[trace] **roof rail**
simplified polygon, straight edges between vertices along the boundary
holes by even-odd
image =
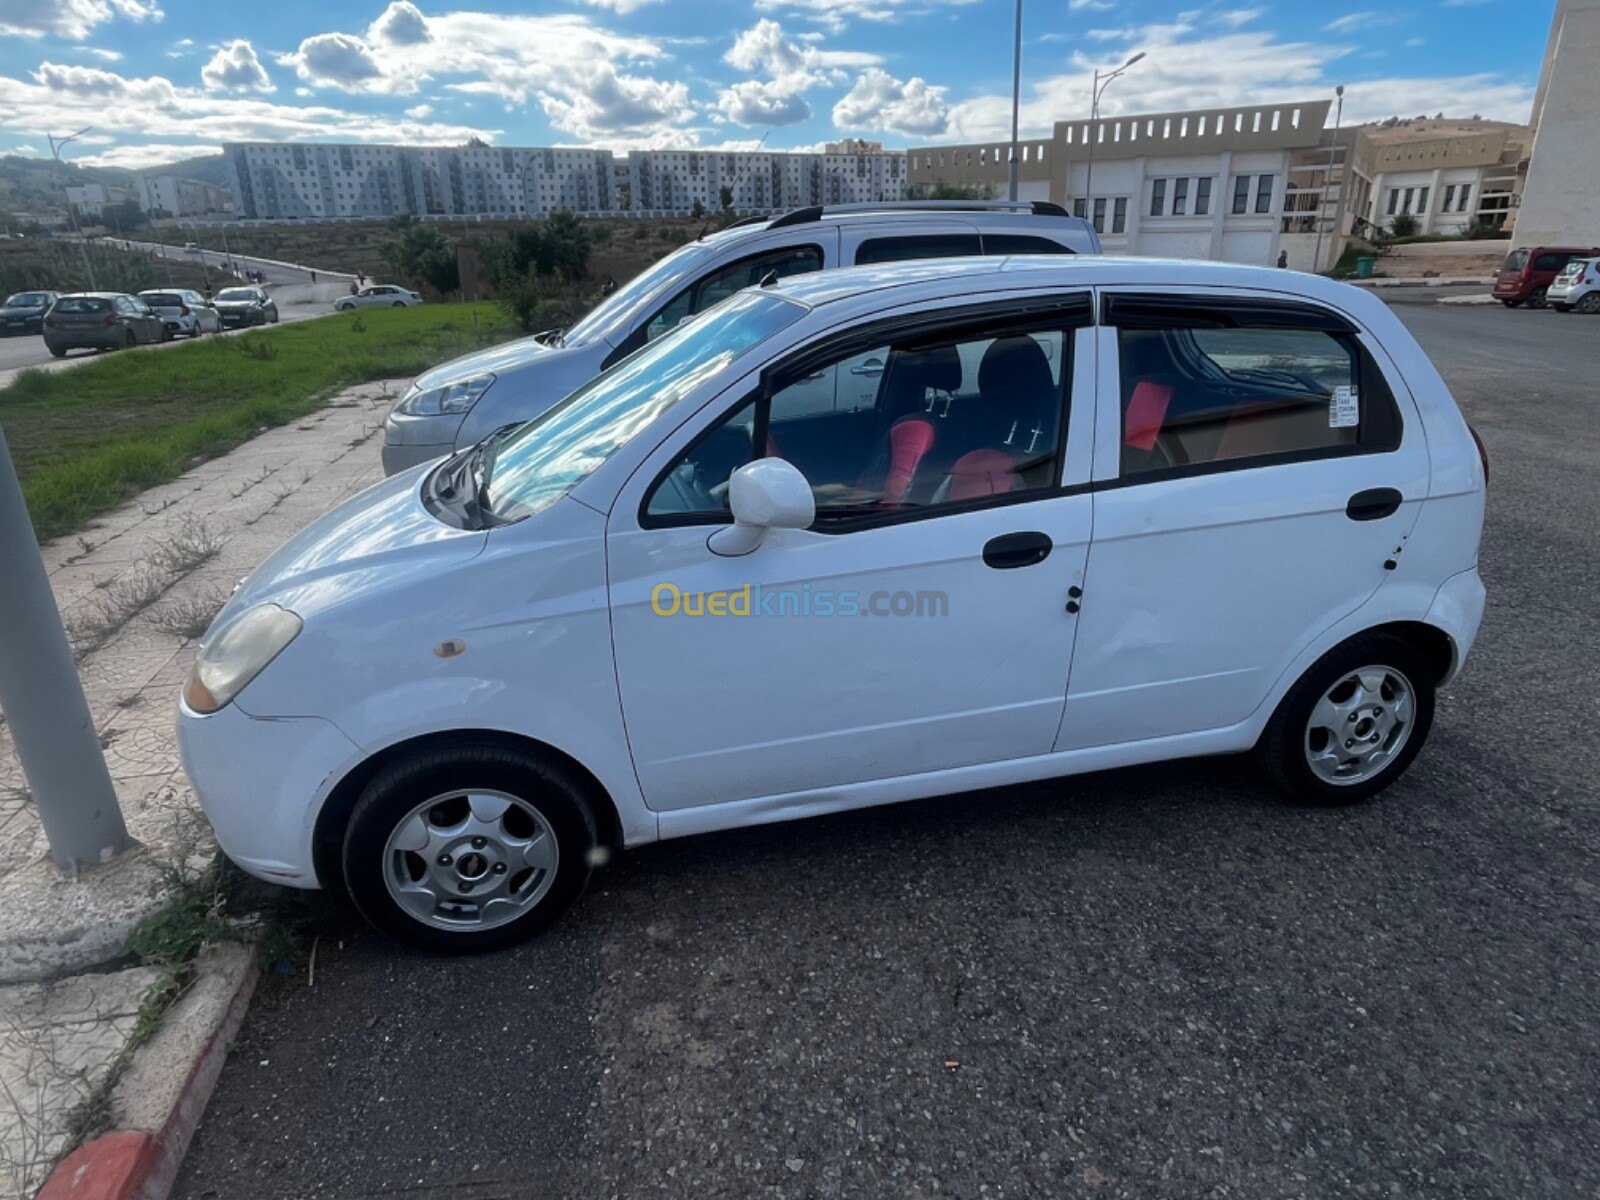
[[[733,229],[767,222],[770,219],[764,215],[754,214],[737,219],[724,227],[727,229]]]
[[[823,216],[905,211],[987,212],[1020,212],[1038,216],[1068,217],[1069,213],[1060,205],[1049,201],[949,200],[903,200],[802,207],[773,218],[767,228],[776,229],[820,220]]]

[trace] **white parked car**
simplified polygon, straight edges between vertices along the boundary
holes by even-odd
[[[679,248],[615,291],[571,329],[551,331],[458,358],[424,373],[396,402],[386,423],[382,463],[390,474],[472,445],[507,423],[530,419],[622,358],[742,288],[762,281],[845,266],[979,254],[1099,254],[1101,245],[1092,225],[1049,202],[929,201],[800,208],[773,218],[751,217]],[[842,403],[866,378],[864,361],[832,367],[812,385],[819,392],[837,387]]]
[[[1474,642],[1486,598],[1476,569],[1488,463],[1437,371],[1389,307],[1368,293],[1314,276],[1196,261],[1017,258],[926,262],[813,274],[746,290],[620,363],[528,424],[371,488],[297,535],[243,583],[208,633],[183,697],[179,725],[184,761],[224,850],[249,873],[283,884],[347,888],[367,917],[399,938],[444,951],[501,946],[546,926],[578,895],[604,848],[1139,763],[1255,750],[1274,779],[1302,802],[1342,805],[1372,796],[1404,773],[1430,732],[1436,689],[1455,675]],[[867,355],[878,363],[871,399],[821,397],[816,374]]]
[[[1558,274],[1547,290],[1547,304],[1558,312],[1571,312],[1574,308],[1581,313],[1590,314],[1600,312],[1600,258],[1583,258],[1570,261]]]
[[[153,289],[140,292],[139,296],[161,317],[169,333],[175,336],[197,337],[205,333],[220,333],[222,328],[222,319],[217,309],[200,293],[187,289]]]
[[[345,311],[362,306],[406,307],[423,303],[423,298],[420,293],[392,285],[370,285],[351,295],[341,297],[334,306],[337,311]]]

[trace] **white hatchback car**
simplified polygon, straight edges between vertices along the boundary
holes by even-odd
[[[1571,260],[1559,273],[1547,289],[1547,304],[1560,313],[1571,312],[1575,307],[1580,313],[1589,314],[1600,312],[1600,258],[1581,258]]]
[[[529,424],[369,489],[296,536],[243,583],[207,636],[180,706],[182,756],[224,850],[249,873],[288,885],[344,887],[378,926],[423,947],[469,950],[509,943],[547,925],[578,895],[604,848],[1156,760],[1256,750],[1277,782],[1307,803],[1354,803],[1393,783],[1423,746],[1438,686],[1454,676],[1473,643],[1485,602],[1477,567],[1488,464],[1440,376],[1389,307],[1366,292],[1310,275],[1203,263],[1086,258],[945,260],[817,273],[746,290],[618,364]],[[841,362],[864,363],[873,387],[843,399],[814,385],[818,374]]]

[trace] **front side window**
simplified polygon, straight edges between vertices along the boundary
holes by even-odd
[[[1379,370],[1368,361],[1352,334],[1321,329],[1208,327],[1208,325],[1118,329],[1123,423],[1121,474],[1138,477],[1225,462],[1321,452],[1342,452],[1362,446],[1389,448],[1398,443],[1398,411]]]
[[[510,435],[497,449],[487,487],[485,508],[496,520],[516,520],[536,513],[564,495],[658,417],[762,341],[799,319],[806,311],[802,306],[767,293],[754,292],[732,299],[692,327],[674,331],[576,391]]]
[[[784,249],[743,259],[713,271],[682,290],[659,311],[644,327],[644,341],[652,341],[674,328],[689,316],[697,315],[746,287],[758,285],[770,276],[780,278],[822,270],[823,258],[820,246],[806,245]]]
[[[811,484],[817,508],[817,529],[835,528],[1055,487],[1065,432],[1065,383],[1070,380],[1071,331],[1047,325],[1024,332],[975,326],[945,335],[918,334],[863,350],[854,344],[819,366],[810,359],[799,379],[776,374],[770,399],[756,396],[703,436],[662,475],[646,502],[646,516],[668,524],[729,520],[728,481],[735,470],[758,457],[782,457],[797,467]],[[843,387],[864,388],[864,404],[819,411],[814,393],[817,380],[831,372]]]

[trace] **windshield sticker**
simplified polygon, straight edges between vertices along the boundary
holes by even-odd
[[[1329,414],[1329,423],[1331,428],[1353,427],[1359,425],[1359,412],[1358,389],[1353,386],[1336,386],[1330,399]]]

